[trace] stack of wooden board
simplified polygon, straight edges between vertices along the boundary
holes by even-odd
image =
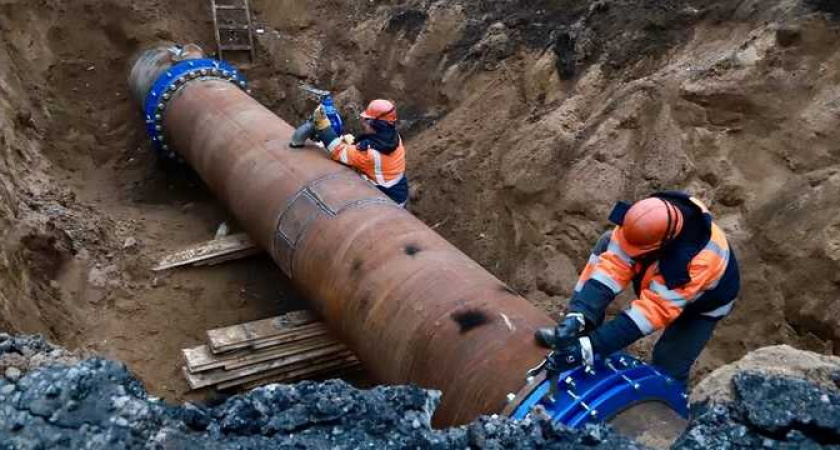
[[[218,389],[243,388],[247,389],[272,382],[287,383],[313,378],[323,378],[358,367],[358,360],[344,345],[333,338],[324,325],[309,312],[294,312],[283,316],[207,331],[208,344],[183,350],[186,364],[182,369],[191,388],[198,389],[214,386]]]

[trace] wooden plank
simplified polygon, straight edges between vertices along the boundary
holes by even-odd
[[[207,344],[182,350],[185,362],[192,372],[198,372],[206,370],[209,367],[216,366],[220,367],[225,363],[238,360],[248,356],[279,352],[289,348],[293,349],[319,343],[324,341],[335,342],[332,337],[324,333],[282,345],[268,347],[258,351],[248,348],[220,354],[214,354]]]
[[[259,351],[253,351],[249,349],[239,350],[222,354],[214,354],[207,345],[184,349],[182,351],[186,365],[191,373],[200,373],[240,361],[261,359],[266,360],[281,356],[288,352],[306,349],[323,344],[336,342],[330,335],[322,334],[287,345],[269,347]]]
[[[184,373],[191,388],[196,389],[217,385],[241,379],[250,378],[268,373],[274,373],[291,368],[298,368],[324,360],[333,359],[343,354],[352,355],[349,351],[338,346],[334,346],[298,355],[274,360],[259,364],[246,367],[231,371],[227,371],[223,369],[216,369],[212,371],[194,374],[184,367]]]
[[[270,349],[271,351],[256,352],[249,355],[224,364],[224,369],[229,371],[243,367],[281,358],[308,352],[336,345],[342,345],[330,337],[323,339],[303,345],[295,346],[283,346]]]
[[[312,379],[322,379],[336,376],[360,368],[359,361],[348,358],[346,359],[341,359],[323,363],[310,369],[304,369],[287,373],[283,373],[239,384],[226,383],[217,387],[221,390],[229,389],[238,386],[240,389],[247,390],[273,383],[280,383],[287,384]]]
[[[295,377],[316,376],[324,371],[337,367],[358,365],[358,360],[349,351],[333,355],[282,368],[237,379],[221,383],[216,388],[222,390],[228,389],[245,384],[262,382],[264,385],[270,379],[276,382],[283,382]]]
[[[322,336],[329,336],[329,332],[324,328],[317,328],[313,329],[286,333],[270,339],[253,341],[235,345],[231,347],[223,348],[221,352],[214,350],[211,346],[211,351],[218,354],[228,353],[231,350],[248,350],[252,351],[275,347],[283,346],[295,342],[311,339]]]
[[[295,340],[297,336],[305,335],[318,331],[326,332],[326,326],[322,323],[313,321],[292,323],[280,316],[253,322],[222,328],[207,331],[209,346],[214,353],[218,353],[247,347],[254,343],[269,340],[279,340],[286,342]]]
[[[225,359],[218,359],[210,350],[207,345],[200,346],[181,350],[185,361],[185,367],[192,373],[197,373],[221,367],[224,365]]]
[[[325,356],[348,351],[341,343],[328,347],[296,355],[281,358],[231,371],[226,371],[222,369],[216,369],[212,371],[194,374],[185,369],[185,374],[192,389],[196,389],[218,384],[261,373],[289,366],[290,365],[312,360],[319,357]]]
[[[312,314],[293,316],[278,316],[260,320],[206,331],[210,348],[219,349],[233,345],[275,338],[290,333],[308,331],[316,329],[326,329],[323,323],[317,322]]]
[[[262,350],[274,347],[279,347],[287,345],[294,342],[303,341],[317,337],[324,336],[331,336],[329,332],[326,328],[322,328],[307,332],[307,333],[283,335],[273,338],[262,340],[253,341],[247,348],[253,351]]]
[[[234,350],[227,352],[213,352],[211,346],[199,346],[182,350],[183,355],[186,362],[191,371],[201,371],[207,366],[211,366],[220,362],[236,358],[249,353],[242,350]],[[268,320],[273,320],[275,325],[286,325],[293,327],[300,325],[307,325],[314,322],[315,317],[310,311],[294,311],[278,317],[267,319]],[[303,341],[312,339],[316,339],[327,334],[326,329],[320,329],[311,333],[303,333],[294,335],[295,340],[290,340],[288,336],[273,337],[270,342],[276,345],[284,343],[293,342],[297,340]],[[236,328],[237,326],[232,327],[227,327],[210,331],[222,333],[229,328]],[[262,345],[261,348],[271,347],[271,345]],[[253,341],[260,343],[264,341],[263,340]]]
[[[318,366],[324,363],[338,360],[343,361],[349,358],[356,358],[348,351],[338,353],[324,356],[301,362],[276,369],[224,382],[216,386],[220,390],[255,381],[262,380],[266,378],[284,376],[284,374],[295,371],[299,371],[311,366]]]
[[[306,379],[324,378],[338,375],[338,374],[350,372],[352,370],[356,370],[361,368],[361,364],[355,356],[351,355],[342,360],[336,361],[340,364],[330,365],[325,364],[313,367],[311,371],[297,371],[288,375],[286,383],[302,381]]]
[[[204,260],[193,263],[191,265],[196,267],[211,266],[231,261],[243,259],[263,253],[263,250],[255,247],[251,249],[243,250],[232,253],[211,258],[211,259]]]
[[[218,347],[222,347],[243,342],[270,338],[286,332],[301,330],[305,328],[324,327],[310,311],[295,311],[283,315],[235,325],[213,329],[207,331],[208,341]]]
[[[244,233],[242,234],[236,234],[205,242],[166,256],[159,261],[157,265],[151,270],[156,271],[161,271],[177,267],[196,264],[204,261],[216,259],[224,256],[228,257],[227,261],[234,258],[242,258],[262,252],[251,239]]]

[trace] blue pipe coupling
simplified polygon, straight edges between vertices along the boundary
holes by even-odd
[[[553,420],[574,428],[580,428],[587,424],[608,421],[623,411],[639,403],[658,402],[665,404],[684,418],[688,418],[688,396],[681,384],[652,366],[626,354],[616,354],[606,358],[598,358],[592,367],[580,367],[561,374],[557,379],[557,385],[552,399],[549,395],[550,380],[542,376],[533,380],[518,395],[510,394],[509,401],[512,409],[508,409],[510,417],[523,420],[536,406],[541,406]]]
[[[177,153],[168,145],[164,130],[164,120],[168,103],[185,85],[197,80],[217,80],[228,81],[247,91],[247,83],[244,75],[233,66],[223,61],[206,58],[199,52],[198,58],[185,52],[191,47],[174,47],[150,50],[138,60],[144,62],[148,61],[147,67],[139,67],[145,64],[136,64],[132,76],[132,88],[137,91],[135,95],[142,98],[143,92],[147,90],[142,103],[146,126],[146,130],[156,152],[162,157],[170,159],[179,159]],[[179,55],[185,55],[187,59],[179,60]]]

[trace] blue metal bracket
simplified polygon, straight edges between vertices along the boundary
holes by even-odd
[[[516,419],[521,419],[531,412],[534,407],[541,405],[553,420],[571,427],[578,428],[587,424],[607,421],[619,413],[638,403],[657,401],[665,404],[685,418],[688,418],[688,397],[681,384],[651,366],[625,354],[616,354],[604,359],[597,359],[594,365],[589,368],[580,367],[561,374],[557,381],[557,391],[553,402],[547,398],[550,380],[546,379],[537,380],[521,394],[525,398],[513,400],[518,403],[510,415]]]
[[[231,82],[243,89],[247,87],[246,79],[236,68],[226,62],[210,59],[195,59],[183,61],[171,67],[157,79],[147,96],[144,103],[144,111],[147,132],[156,151],[164,158],[177,159],[177,154],[166,143],[163,126],[163,120],[168,102],[179,88],[194,80],[218,79]]]

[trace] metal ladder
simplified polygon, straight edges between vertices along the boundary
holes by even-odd
[[[211,0],[211,8],[219,59],[225,60],[224,52],[248,52],[251,64],[255,63],[255,50],[253,34],[252,19],[249,0]]]

